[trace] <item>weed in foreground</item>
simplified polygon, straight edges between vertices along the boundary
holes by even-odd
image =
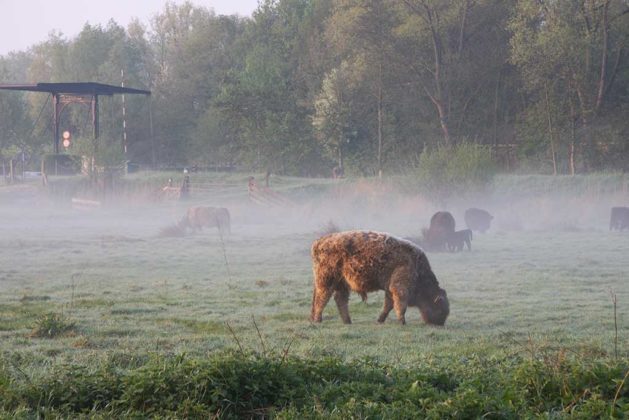
[[[500,418],[567,416],[581,418],[622,417],[629,407],[629,389],[625,386],[628,366],[626,361],[590,361],[577,358],[559,358],[549,365],[547,361],[517,357],[489,358],[474,356],[461,361],[451,359],[427,360],[412,367],[400,368],[366,359],[349,362],[332,357],[309,359],[271,355],[267,356],[251,354],[242,350],[230,353],[217,354],[205,359],[190,358],[184,355],[152,358],[123,370],[112,360],[93,366],[57,366],[42,376],[27,380],[14,369],[3,369],[0,359],[0,413],[15,414],[21,409],[33,413],[53,410],[62,416],[72,417],[90,411],[91,415],[144,417],[151,416],[180,418],[184,417],[257,418],[267,417],[288,418],[477,418],[483,417]]]
[[[65,334],[75,329],[75,323],[68,320],[63,314],[54,313],[50,312],[41,316],[36,320],[35,325],[29,336],[39,338],[53,338],[60,335]]]

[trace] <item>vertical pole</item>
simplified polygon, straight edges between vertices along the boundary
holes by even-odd
[[[92,98],[92,118],[94,133],[94,139],[97,139],[99,136],[99,114],[98,99],[98,95],[94,94]]]
[[[148,100],[149,120],[149,132],[151,145],[152,161],[152,166],[154,170],[156,166],[156,155],[154,141],[154,131],[153,122],[152,107],[151,105],[152,101],[150,96]]]
[[[53,93],[53,112],[54,116],[53,121],[54,143],[54,152],[56,155],[59,154],[59,119],[60,115],[59,100],[59,93]]]
[[[123,151],[126,159],[127,151],[127,141],[126,120],[126,111],[125,96],[126,95],[122,94],[122,105],[123,127]],[[121,69],[121,87],[124,88],[124,71],[125,70]]]

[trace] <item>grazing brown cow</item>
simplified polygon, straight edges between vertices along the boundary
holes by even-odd
[[[350,290],[359,293],[364,301],[370,291],[385,290],[384,306],[378,319],[378,323],[384,323],[391,309],[395,309],[399,322],[405,325],[405,313],[408,306],[418,307],[424,321],[429,324],[443,325],[449,313],[449,303],[445,290],[441,289],[424,252],[411,242],[382,233],[363,231],[349,231],[329,234],[315,241],[312,246],[311,253],[313,262],[314,286],[311,315],[311,321],[322,322],[322,311],[333,294],[343,322],[347,324],[351,323],[348,307]]]
[[[452,252],[458,251],[462,251],[465,245],[467,245],[468,250],[471,251],[471,243],[473,236],[472,230],[468,229],[456,231],[449,236],[447,240],[447,245],[448,249]]]
[[[476,208],[470,208],[465,211],[464,217],[467,227],[472,230],[479,231],[483,233],[490,229],[491,219],[492,221],[493,217],[490,213],[485,210]]]
[[[424,230],[424,243],[427,249],[431,251],[445,251],[448,238],[455,232],[455,220],[451,213],[444,211],[439,211],[432,216],[430,222],[430,226],[428,230]]]
[[[229,211],[225,208],[199,206],[188,208],[186,216],[180,221],[179,225],[185,228],[187,227],[193,230],[201,230],[205,227],[217,227],[221,235],[227,233],[231,233],[230,220],[230,216]]]
[[[622,231],[627,227],[629,230],[629,207],[613,207],[611,210],[609,230],[613,230],[613,229]]]

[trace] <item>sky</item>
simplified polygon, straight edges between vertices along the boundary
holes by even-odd
[[[71,39],[81,31],[85,23],[106,25],[110,18],[125,27],[135,17],[148,26],[150,18],[163,10],[167,0],[0,0],[0,56],[12,51],[22,51],[33,45],[46,40],[52,31],[61,32],[66,39]],[[195,5],[213,9],[218,14],[249,16],[257,6],[259,0],[190,0]],[[181,4],[184,0],[171,0],[170,3]]]

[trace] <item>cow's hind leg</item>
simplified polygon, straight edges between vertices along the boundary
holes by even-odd
[[[392,297],[390,292],[386,291],[385,294],[384,303],[382,311],[378,319],[378,323],[384,323],[390,312],[393,308],[393,302]]]
[[[338,309],[342,319],[345,324],[351,324],[351,319],[349,313],[348,305],[350,292],[347,286],[343,284],[337,288],[334,294],[334,298],[336,302]]]
[[[408,306],[408,299],[405,294],[401,294],[397,295],[394,292],[393,299],[394,309],[396,313],[398,320],[400,324],[404,325],[406,324],[405,317],[405,313]]]
[[[315,266],[314,271],[314,287],[311,314],[311,322],[321,322],[323,309],[324,309],[331,297],[334,291],[333,285],[335,284],[334,276],[325,270]]]
[[[319,288],[315,285],[313,296],[311,314],[311,322],[322,322],[322,314],[323,310],[332,296],[333,290],[329,289],[325,289]]]

